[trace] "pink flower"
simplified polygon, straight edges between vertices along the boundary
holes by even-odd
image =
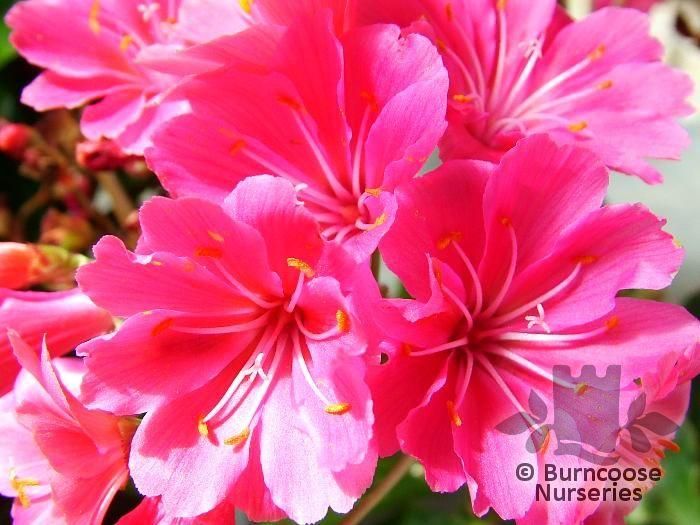
[[[656,4],[660,2],[660,0],[594,0],[593,5],[593,9],[601,9],[607,7],[614,6],[638,9],[638,10],[647,12]]]
[[[572,22],[553,0],[482,0],[472,1],[414,0],[410,2],[380,2],[372,4],[372,9],[385,10],[373,18],[410,25],[413,30],[429,34],[440,49],[450,75],[448,115],[449,126],[441,145],[442,158],[477,158],[497,162],[521,137],[546,132],[557,144],[575,144],[595,152],[610,169],[637,176],[649,183],[661,182],[661,174],[646,161],[650,158],[677,158],[688,143],[687,134],[675,119],[692,111],[685,101],[692,91],[692,83],[687,76],[662,64],[662,46],[648,35],[648,16],[636,10],[613,8],[602,9],[577,22]]]
[[[162,497],[163,508],[170,516],[193,517],[208,512],[226,500],[245,511],[255,522],[279,519],[286,514],[298,522],[315,522],[324,516],[328,507],[346,513],[372,480],[377,451],[371,442],[373,418],[370,394],[364,380],[368,340],[358,314],[364,294],[378,291],[366,265],[357,265],[340,246],[323,241],[310,213],[296,202],[297,194],[289,181],[262,175],[242,181],[221,205],[196,198],[153,199],[140,210],[143,235],[135,254],[127,251],[117,238],[105,237],[95,247],[96,262],[80,269],[78,279],[82,289],[97,303],[127,320],[115,333],[81,345],[79,352],[87,356],[88,375],[82,389],[89,406],[124,414],[147,413],[135,437],[129,464],[138,490],[147,497]]]
[[[6,334],[8,328],[18,332],[31,347],[38,347],[45,336],[53,356],[59,356],[70,352],[79,344],[91,338],[105,333],[113,328],[112,317],[104,310],[95,306],[89,298],[77,289],[65,292],[17,292],[0,289],[0,366],[0,396],[10,391],[20,368],[12,353],[10,342]]]
[[[132,511],[120,519],[116,525],[208,525],[235,524],[235,510],[232,505],[225,503],[205,514],[192,518],[174,518],[166,513],[163,507],[161,498],[149,498],[147,497]]]
[[[183,88],[193,113],[175,119],[161,129],[147,157],[168,190],[175,195],[203,195],[221,201],[242,178],[261,173],[278,175],[296,184],[299,198],[321,224],[323,237],[345,243],[360,260],[369,256],[392,221],[395,207],[391,193],[399,184],[414,177],[433,150],[445,127],[446,72],[434,47],[421,35],[402,37],[397,26],[377,25],[351,29],[341,37],[334,36],[330,10],[323,10],[310,17],[301,17],[282,35],[266,40],[267,46],[258,45],[252,58],[240,38],[228,43],[225,56],[248,56],[248,62],[198,77]],[[221,44],[211,48],[212,61],[223,52]],[[253,37],[256,33],[240,35]]]
[[[542,524],[541,509],[533,507],[536,484],[544,457],[554,456],[546,438],[537,442],[538,456],[533,458],[526,448],[528,434],[509,435],[496,429],[499,424],[526,408],[532,391],[542,400],[537,411],[545,415],[552,401],[553,384],[582,391],[588,387],[561,381],[553,376],[553,365],[567,365],[576,377],[587,363],[603,373],[609,364],[621,365],[621,388],[654,382],[658,369],[686,359],[697,374],[697,344],[700,332],[698,321],[677,305],[616,297],[618,290],[634,288],[661,289],[669,284],[682,259],[682,251],[661,228],[665,223],[640,205],[601,206],[609,177],[592,153],[569,146],[559,147],[542,135],[522,140],[496,167],[475,161],[453,161],[397,190],[398,212],[395,224],[379,246],[385,261],[404,283],[414,300],[386,300],[375,316],[390,336],[403,343],[384,366],[373,367],[371,374],[380,455],[389,455],[399,448],[423,462],[428,483],[434,491],[453,491],[467,483],[476,514],[482,515],[492,506],[502,518]],[[577,513],[594,511],[561,504],[547,507],[552,522],[570,523]],[[520,482],[515,474],[518,463],[534,464],[534,479]],[[624,397],[620,409],[624,412],[630,400]]]
[[[245,27],[244,12],[235,2],[220,0],[175,0],[76,0],[71,2],[47,0],[25,0],[14,6],[7,15],[6,22],[12,31],[11,42],[27,60],[46,70],[23,92],[22,101],[40,111],[62,107],[74,108],[93,102],[83,113],[81,129],[89,139],[114,138],[131,153],[141,153],[149,143],[150,135],[157,125],[187,107],[182,101],[167,95],[181,77],[160,72],[147,66],[147,60],[155,56],[168,56],[190,46]]]
[[[0,444],[0,465],[3,475],[0,479],[0,491],[4,495],[16,498],[13,510],[14,521],[18,524],[50,523],[83,524],[101,523],[114,495],[128,480],[127,458],[130,439],[135,429],[135,423],[129,419],[120,419],[104,412],[87,410],[76,398],[84,372],[82,359],[60,358],[52,361],[45,345],[40,355],[11,330],[9,335],[17,357],[24,369],[18,378],[13,392],[0,399],[0,424],[2,428]]]

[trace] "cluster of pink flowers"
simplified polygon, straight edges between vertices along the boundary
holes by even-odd
[[[603,205],[611,169],[656,184],[662,178],[649,159],[676,159],[689,141],[677,118],[689,114],[690,79],[661,62],[662,48],[649,34],[647,15],[636,9],[603,7],[576,23],[552,0],[239,0],[22,0],[6,16],[16,50],[44,71],[24,90],[23,101],[38,110],[83,107],[81,129],[88,139],[112,139],[117,155],[144,156],[170,197],[152,197],[139,211],[140,239],[132,251],[118,237],[105,236],[93,247],[94,260],[77,270],[75,289],[59,292],[27,291],[40,283],[48,264],[39,247],[6,243],[0,249],[0,494],[14,498],[15,523],[101,524],[115,494],[131,480],[144,499],[120,524],[231,523],[237,508],[254,521],[317,522],[330,510],[348,513],[372,483],[378,459],[401,451],[422,463],[431,490],[448,493],[467,486],[475,514],[495,513],[519,523],[620,523],[633,505],[594,501],[544,502],[534,496],[545,464],[585,464],[585,458],[556,454],[561,437],[548,425],[519,434],[498,429],[515,413],[553,413],[555,384],[584,396],[589,385],[562,382],[553,369],[566,364],[576,376],[591,365],[602,375],[608,365],[620,365],[620,430],[607,454],[623,465],[658,465],[663,448],[674,448],[672,432],[642,434],[650,448],[640,447],[635,421],[656,413],[679,424],[688,405],[690,380],[700,372],[700,322],[676,305],[617,296],[622,289],[664,289],[679,269],[684,253],[658,217],[640,204]],[[400,279],[409,298],[385,297],[372,271],[379,257]],[[519,464],[532,463],[535,475],[523,482],[514,474]],[[436,149],[443,164],[428,174],[420,171]]]

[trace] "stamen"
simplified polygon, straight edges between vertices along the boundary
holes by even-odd
[[[379,113],[379,106],[375,95],[367,91],[363,91],[360,93],[360,97],[367,102],[369,106],[368,109],[375,113]]]
[[[492,346],[485,349],[488,352],[500,356],[525,369],[532,372],[550,382],[566,388],[575,389],[575,385],[557,378],[550,373],[538,366],[522,356],[505,348],[498,346]]]
[[[341,415],[345,414],[351,410],[351,405],[348,403],[334,403],[336,404],[331,404],[325,407],[324,410],[327,413],[333,415]]]
[[[209,433],[209,429],[207,424],[203,416],[199,417],[197,426],[199,434],[203,437],[208,437]]]
[[[250,430],[247,426],[239,433],[231,437],[224,440],[224,444],[230,446],[234,446],[234,447],[242,445],[246,441],[250,435]]]
[[[463,236],[461,232],[455,231],[456,232],[451,232],[447,235],[438,241],[437,246],[439,250],[443,250],[447,248],[451,243],[456,242],[461,240]]]
[[[364,192],[369,195],[373,197],[377,198],[381,195],[382,189],[380,188],[366,188]]]
[[[315,273],[312,267],[307,263],[300,259],[291,257],[287,259],[287,265],[292,268],[296,269],[303,273],[306,277],[310,279],[314,277]]]
[[[254,2],[254,0],[238,0],[238,2],[241,8],[245,13],[250,14],[252,10],[252,5]]]
[[[264,299],[258,294],[251,291],[236,279],[233,276],[224,266],[221,261],[215,259],[214,262],[219,271],[223,274],[227,281],[232,285],[245,297],[262,308],[273,308],[279,305],[279,302],[271,302]]]
[[[462,404],[466,395],[471,378],[473,367],[474,359],[470,351],[466,353],[467,359],[467,364],[465,372],[460,375],[460,379],[456,391],[455,408],[459,408]],[[461,372],[462,365],[460,361],[460,370]]]
[[[496,100],[499,100],[501,93],[503,76],[504,72],[507,54],[507,22],[505,12],[506,0],[497,0],[496,9],[497,7],[497,15],[499,35],[498,38],[499,43],[498,48],[498,52],[496,66],[492,90],[487,105],[491,108],[495,107]]]
[[[590,54],[589,52],[588,58],[592,61],[594,61],[600,59],[604,54],[606,50],[606,46],[603,44],[601,44],[595,48]]]
[[[177,332],[202,335],[212,335],[234,333],[238,333],[252,330],[266,325],[269,318],[274,311],[271,310],[257,318],[247,322],[231,325],[219,327],[186,327],[180,326],[168,327]]]
[[[120,51],[125,52],[127,51],[133,41],[133,36],[129,34],[125,34],[121,39],[119,45]]]
[[[461,427],[462,421],[456,409],[455,405],[452,401],[448,400],[446,403],[448,413],[453,424],[458,427]]]
[[[472,95],[462,94],[455,94],[451,97],[455,102],[462,103],[466,104],[471,102],[476,98]]]
[[[447,287],[442,287],[443,292],[457,307],[461,312],[465,318],[467,322],[467,330],[471,330],[474,324],[473,317],[464,303],[458,298],[454,292]]]
[[[493,317],[492,322],[497,325],[501,325],[509,322],[519,317],[533,308],[553,298],[566,289],[577,277],[582,267],[585,263],[580,260],[576,265],[571,273],[560,283],[548,291],[522,306],[508,313]]]
[[[195,257],[204,257],[216,259],[220,259],[223,258],[223,252],[220,248],[214,247],[198,247],[195,251]]]
[[[208,231],[207,234],[208,232],[209,237],[217,242],[222,243],[224,242],[224,237],[220,234],[216,232],[212,231]]]
[[[476,270],[471,261],[461,247],[457,242],[453,242],[452,245],[455,249],[465,265],[466,266],[473,283],[475,296],[475,304],[473,313],[474,317],[480,313],[483,303],[483,289]]]
[[[152,328],[151,333],[152,337],[156,337],[172,327],[174,321],[171,317],[163,320],[157,324]]]
[[[478,361],[486,370],[516,409],[516,410],[522,414],[524,418],[532,428],[536,427],[536,423],[529,415],[528,411],[521,404],[495,368],[490,362],[488,358],[481,354],[478,353],[474,355]]]
[[[579,396],[583,395],[589,390],[590,386],[586,383],[581,383],[575,384],[574,390],[575,394]]]
[[[514,341],[551,344],[573,342],[587,340],[610,331],[618,325],[619,321],[617,317],[613,316],[605,322],[603,327],[583,333],[567,334],[537,334],[517,332],[508,332],[502,333],[497,336],[497,340],[508,341],[506,340]]]
[[[600,90],[607,90],[613,87],[614,84],[613,81],[608,79],[608,80],[603,81],[598,84],[597,87]]]
[[[372,106],[371,105],[365,109],[365,110],[358,133],[353,159],[352,174],[352,182],[353,194],[359,198],[361,191],[362,161],[364,145],[370,117],[370,114]],[[373,101],[375,108],[376,106],[376,101]]]
[[[294,332],[292,335],[295,358],[304,378],[311,389],[314,393],[322,402],[326,406],[325,411],[331,414],[341,414],[347,412],[350,408],[349,404],[345,403],[332,403],[319,388],[315,382],[307,366],[302,350],[298,332]],[[329,409],[337,411],[335,412],[328,412]]]
[[[336,196],[343,198],[349,198],[353,195],[340,183],[329,164],[324,153],[303,120],[300,115],[300,109],[294,108],[298,110],[292,112],[293,117],[318,163],[329,185]]]
[[[303,287],[306,274],[303,271],[299,273],[296,286],[294,291],[287,305],[285,306],[285,310],[290,313],[294,310],[303,292]]]
[[[282,322],[278,322],[275,328],[270,327],[263,334],[258,344],[240,371],[236,376],[227,390],[217,404],[212,408],[208,414],[200,419],[198,427],[201,435],[207,436],[209,431],[207,424],[223,410],[232,398],[245,379],[250,378],[249,382],[251,386],[257,375],[264,378],[264,384],[268,384],[274,372],[271,365],[270,372],[264,376],[260,375],[262,364],[262,360],[281,331],[284,325]],[[273,361],[277,358],[277,352]],[[206,429],[206,434],[202,432]],[[259,357],[262,353],[263,357]]]
[[[500,306],[508,291],[512,283],[515,273],[518,258],[517,239],[510,218],[506,217],[502,217],[500,223],[507,228],[509,234],[511,245],[511,258],[509,267],[504,281],[499,292],[487,309],[484,312],[484,317],[489,317],[495,313]]]
[[[95,35],[99,35],[101,28],[99,18],[101,6],[100,5],[100,0],[93,0],[89,12],[88,19],[88,23],[91,30]]]
[[[659,445],[660,445],[667,449],[673,451],[671,452],[677,453],[681,451],[681,447],[676,443],[673,441],[663,438],[658,440]]]
[[[345,311],[338,309],[336,315],[337,329],[342,333],[346,333],[350,331],[350,321],[349,317]]]
[[[295,321],[297,326],[304,336],[308,339],[319,341],[327,339],[338,335],[341,333],[340,328],[338,324],[332,328],[324,332],[319,333],[315,333],[308,330],[304,325],[298,313],[295,317]]]
[[[545,320],[545,315],[544,308],[540,302],[537,305],[538,316],[530,315],[525,317],[525,321],[527,321],[527,328],[531,329],[535,326],[541,326],[543,330],[547,333],[551,333],[551,329]]]
[[[382,225],[386,222],[387,217],[385,213],[382,213],[372,224],[368,224],[359,219],[355,223],[355,228],[365,231],[369,231],[373,230]]]
[[[460,347],[468,345],[468,337],[462,337],[462,338],[446,343],[428,349],[417,351],[411,351],[409,356],[416,357],[430,355],[438,353]]]
[[[31,505],[31,501],[29,496],[26,491],[27,488],[40,486],[40,482],[32,478],[17,478],[15,467],[9,468],[9,479],[11,488],[17,493],[17,498],[23,508],[29,508]]]
[[[447,19],[450,23],[454,21],[454,15],[453,8],[452,4],[448,2],[445,6],[445,12]]]
[[[578,133],[588,128],[588,123],[585,121],[581,121],[579,122],[572,123],[566,127],[570,132]]]

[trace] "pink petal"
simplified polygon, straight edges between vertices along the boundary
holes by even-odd
[[[173,325],[198,326],[195,318],[184,316],[175,316],[159,310],[150,315],[132,316],[114,333],[81,345],[78,350],[81,355],[85,355],[89,372],[82,387],[82,394],[87,404],[125,415],[141,413],[167,403],[172,397],[184,394],[206,385],[234,360],[237,354],[246,349],[255,334],[245,332],[237,334],[209,335],[189,334],[163,327]],[[163,366],[170,371],[166,374],[162,374]]]
[[[88,107],[83,113],[81,121],[81,129],[86,137],[95,140],[101,137],[115,138],[125,130],[127,126],[137,120],[142,114],[145,103],[145,97],[140,89],[131,89],[108,95],[99,102]]]
[[[87,78],[77,78],[65,76],[50,71],[46,71],[38,76],[35,80],[24,89],[21,101],[39,111],[64,107],[73,108],[81,106],[97,98],[112,94],[123,89],[124,80],[108,76]]]

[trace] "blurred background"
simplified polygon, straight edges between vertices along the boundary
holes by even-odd
[[[77,114],[65,111],[37,114],[19,103],[20,91],[38,72],[16,55],[7,40],[8,28],[0,22],[0,241],[37,242],[56,246],[65,253],[89,253],[89,248],[102,234],[113,233],[133,242],[137,235],[135,211],[141,202],[162,191],[141,159],[124,157],[106,144],[82,143],[77,124]],[[686,305],[696,316],[700,316],[700,168],[700,117],[694,115],[684,122],[694,142],[680,161],[659,163],[667,181],[662,186],[650,187],[633,177],[614,176],[609,195],[609,202],[642,202],[660,215],[668,218],[668,229],[681,241],[687,252],[685,264],[672,287],[651,297]],[[682,451],[664,459],[665,477],[627,520],[631,525],[700,525],[700,383],[695,381],[689,416],[677,439]],[[689,73],[700,87],[700,0],[570,0],[562,2],[575,17],[584,16],[593,8],[611,4],[624,5],[650,11],[654,34],[665,44],[668,61]],[[431,494],[424,484],[420,466],[414,464],[400,483],[363,523],[367,525],[459,525],[481,522],[470,513],[466,491],[444,496]],[[133,488],[118,497],[109,515],[118,516],[136,504],[137,496]],[[10,501],[0,499],[0,524],[9,523]],[[390,470],[395,458],[389,458],[380,465],[377,482]],[[0,14],[4,15],[14,0],[0,0]],[[338,516],[330,516],[322,522],[329,525],[341,522]],[[700,109],[700,90],[696,90],[692,103]],[[501,523],[496,515],[488,515],[485,522]]]

